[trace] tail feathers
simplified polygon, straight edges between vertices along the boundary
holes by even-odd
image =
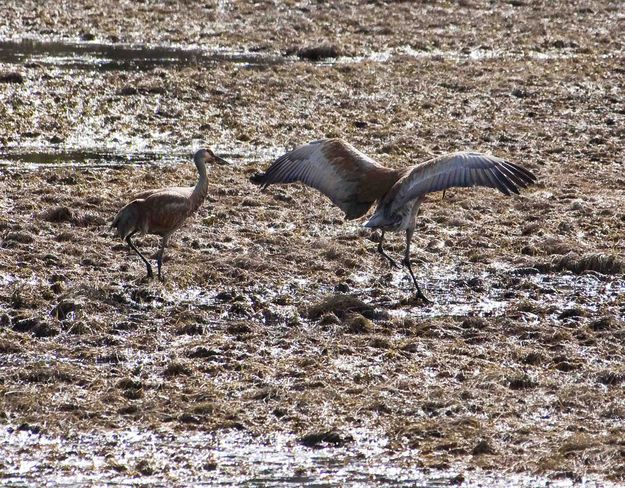
[[[118,213],[111,224],[110,229],[118,228],[116,227],[119,225],[120,217],[120,213]]]
[[[368,220],[368,221],[363,224],[364,227],[373,228],[381,228],[386,227],[397,223],[393,220],[389,220],[382,212],[375,212]]]
[[[359,202],[341,201],[340,209],[341,207],[344,212],[346,220],[351,220],[362,217],[369,209],[374,202]]]
[[[377,223],[377,220],[379,219],[375,219],[372,217],[367,221],[362,224],[365,227],[371,228],[375,228],[379,226]]]
[[[111,229],[117,229],[117,234],[123,239],[140,228],[141,227],[140,223],[139,200],[134,200],[121,209],[116,216],[111,225]]]

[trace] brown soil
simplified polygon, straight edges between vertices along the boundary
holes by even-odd
[[[426,469],[532,473],[554,477],[624,479],[623,456],[625,295],[623,245],[625,181],[623,174],[625,130],[623,8],[618,2],[451,2],[201,2],[82,2],[68,11],[62,2],[20,2],[7,3],[0,19],[0,36],[182,45],[269,53],[285,60],[277,64],[211,63],[136,71],[69,70],[39,62],[0,65],[0,140],[6,155],[49,153],[96,148],[131,153],[156,148],[155,163],[166,152],[176,163],[101,167],[9,164],[0,169],[0,417],[7,426],[29,426],[54,436],[128,427],[214,432],[235,428],[253,434],[293,433],[305,445],[349,445],[352,429],[368,428],[387,438],[390,452],[413,451],[408,464]],[[273,187],[261,194],[247,179],[295,143],[339,135],[384,164],[400,167],[446,152],[471,148],[505,157],[536,172],[540,183],[514,199],[487,190],[456,190],[430,196],[423,209],[413,245],[417,276],[434,303],[425,307],[415,301],[404,272],[392,270],[376,252],[377,235],[341,219],[341,213],[317,192],[297,186]],[[196,177],[190,159],[194,150],[206,144],[233,164],[210,168],[209,200],[172,241],[164,262],[165,282],[145,281],[143,264],[107,227],[131,194],[152,187],[193,183]],[[386,247],[394,256],[403,252],[403,237],[393,236]],[[325,52],[342,54],[338,61],[314,61]],[[155,238],[138,239],[141,248],[155,250]]]

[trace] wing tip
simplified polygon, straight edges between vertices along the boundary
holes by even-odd
[[[532,172],[526,168],[522,166],[506,160],[504,162],[504,166],[508,171],[512,171],[516,177],[521,179],[523,186],[521,187],[525,188],[531,184],[537,184],[538,180],[537,176]]]

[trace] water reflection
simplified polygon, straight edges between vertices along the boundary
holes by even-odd
[[[297,62],[312,62],[320,66],[366,62],[385,63],[397,58],[403,59],[430,60],[480,61],[504,58],[532,59],[545,61],[576,56],[576,52],[559,50],[542,52],[534,51],[515,52],[477,49],[468,52],[436,50],[415,50],[408,45],[377,52],[373,51],[351,56],[340,56],[336,58],[324,58],[317,61],[302,60],[295,55],[285,55],[279,52],[261,52],[220,48],[208,49],[198,47],[134,45],[128,44],[29,39],[0,41],[0,63],[10,64],[54,66],[65,69],[110,71],[115,70],[130,70],[145,71],[157,68],[197,66],[219,63],[235,63],[250,67],[259,66],[269,66]]]
[[[229,62],[250,65],[270,65],[283,63],[285,59],[279,54],[218,49],[209,51],[197,48],[186,48],[170,46],[155,46],[110,44],[87,42],[51,41],[25,39],[23,40],[8,40],[0,41],[0,63],[15,64],[29,64],[54,65],[70,69],[94,69],[103,71],[118,70],[149,70],[159,67],[173,67],[196,66],[215,63]]]
[[[188,161],[196,148],[172,148],[149,151],[131,151],[117,150],[106,147],[93,147],[53,149],[45,148],[38,149],[34,148],[30,149],[13,148],[0,153],[0,166],[13,167],[23,170],[33,170],[43,167],[72,167],[97,168],[112,168],[126,166],[165,165],[175,164],[181,161]],[[274,155],[275,151],[242,148],[235,152],[222,149],[217,145],[214,150],[232,164],[250,163],[249,161],[271,159]]]

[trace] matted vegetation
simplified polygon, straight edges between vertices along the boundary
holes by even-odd
[[[304,446],[328,445],[347,450],[363,428],[386,440],[385,449],[407,467],[458,473],[470,480],[473,470],[623,481],[625,287],[623,245],[625,181],[623,177],[624,129],[622,9],[614,2],[591,1],[582,8],[565,2],[340,2],[122,3],[84,1],[70,11],[21,0],[2,10],[0,36],[27,35],[99,42],[173,44],[259,53],[274,61],[171,64],[146,70],[71,69],[42,60],[0,64],[0,142],[10,163],[0,169],[0,417],[8,428],[70,440],[79,435],[128,429],[216,434],[237,430],[251,436],[290,435]],[[423,306],[414,300],[405,272],[393,270],[375,251],[378,236],[343,218],[318,192],[298,187],[271,187],[262,194],[247,179],[295,143],[339,135],[388,166],[407,165],[447,151],[473,149],[496,154],[528,167],[539,176],[539,184],[513,199],[485,190],[456,190],[430,196],[423,207],[413,245],[418,279],[435,303]],[[233,164],[209,168],[209,200],[173,239],[165,255],[165,282],[144,280],[144,265],[107,227],[132,193],[156,186],[194,184],[193,151],[206,144]],[[109,455],[101,472],[160,477],[167,469],[144,460],[130,466]],[[220,463],[209,456],[196,469],[218,477]],[[400,254],[403,235],[388,239],[388,253]],[[19,455],[12,452],[0,469],[13,474]],[[124,164],[119,155],[140,154],[145,165]],[[138,239],[141,249],[156,249],[155,238]],[[40,469],[60,466],[53,452]],[[327,52],[340,54],[338,61],[323,58]]]

